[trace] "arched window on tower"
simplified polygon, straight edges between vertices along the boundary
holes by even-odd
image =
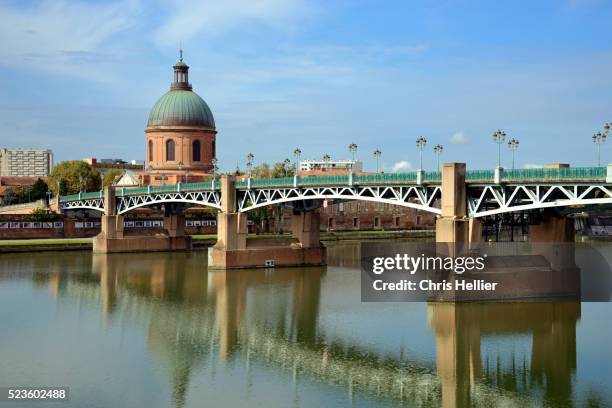
[[[216,142],[214,139],[212,142],[212,157],[216,157]]]
[[[174,161],[175,159],[175,144],[174,140],[171,139],[166,141],[166,161]]]
[[[149,140],[148,145],[148,158],[149,162],[152,162],[153,160],[154,155],[153,154],[153,141],[151,140]]]
[[[195,162],[199,162],[201,159],[201,148],[200,150],[201,145],[199,140],[197,140],[193,142],[192,147],[192,160]]]

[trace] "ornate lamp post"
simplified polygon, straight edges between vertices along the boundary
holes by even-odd
[[[79,175],[79,192],[82,193],[83,188],[82,184],[83,186],[83,175]]]
[[[437,157],[437,170],[440,171],[440,156],[444,149],[442,145],[438,144],[434,146],[433,150]]]
[[[178,164],[179,174],[179,183],[183,182],[182,181],[182,175],[181,173],[183,165],[182,159],[181,162],[180,160]]]
[[[593,134],[592,138],[593,142],[597,145],[598,155],[597,162],[597,166],[600,167],[601,165],[600,156],[601,158],[601,145],[606,142],[607,137],[607,133],[606,131],[602,132],[598,132],[594,134]],[[605,125],[604,128],[605,129]]]
[[[213,157],[211,161],[213,174],[213,180],[216,180],[216,174],[218,169],[217,165],[218,161],[216,157]]]
[[[301,154],[302,152],[300,148],[298,147],[297,147],[293,150],[293,154],[296,159],[295,169],[296,175],[298,174],[300,162]]]
[[[517,139],[513,138],[508,142],[508,147],[512,152],[512,168],[513,172],[515,168],[515,153],[516,151],[519,147],[519,142]]]
[[[358,146],[356,145],[358,144],[352,143],[348,145],[348,149],[352,156],[352,162],[351,169],[354,165],[355,159],[355,154],[357,150]]]
[[[254,156],[251,152],[247,156],[247,161],[246,165],[248,170],[248,176],[250,179],[252,175],[251,173],[253,164]]]
[[[290,168],[290,166],[291,162],[289,158],[286,158],[283,162],[283,176],[286,177]]]
[[[376,161],[376,173],[379,173],[380,171],[379,163],[382,152],[378,149],[376,149],[373,153],[373,155]]]
[[[419,170],[423,170],[423,149],[427,146],[427,142],[426,138],[422,137],[417,138],[416,143],[416,145],[420,152],[420,165]]]
[[[498,129],[498,130],[493,133],[492,137],[495,143],[498,144],[498,167],[502,168],[501,167],[501,144],[503,144],[505,140],[506,134],[506,132],[502,131]]]

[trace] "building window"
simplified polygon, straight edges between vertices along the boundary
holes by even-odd
[[[171,139],[166,141],[166,161],[174,161],[175,159],[175,144],[174,140]]]
[[[192,153],[192,159],[194,162],[198,162],[202,159],[201,158],[200,141],[197,140],[193,142],[192,147],[193,152]]]
[[[374,217],[374,228],[379,228],[380,226],[380,218],[378,217]]]
[[[328,220],[328,229],[334,229],[334,219],[333,217],[329,217]]]
[[[359,219],[358,217],[354,217],[353,220],[353,228],[359,228]]]
[[[214,139],[212,142],[212,157],[216,157],[216,142]]]
[[[151,163],[153,160],[153,141],[151,140],[149,140],[148,145],[148,158]]]
[[[416,223],[417,225],[421,225],[421,217],[422,216],[418,215],[416,217]]]
[[[399,227],[400,225],[400,218],[401,217],[398,216],[394,217],[394,225],[395,227]]]

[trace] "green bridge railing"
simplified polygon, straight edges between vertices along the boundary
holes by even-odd
[[[501,181],[505,183],[522,182],[605,181],[607,173],[607,167],[571,167],[569,168],[544,168],[503,170]],[[300,186],[322,186],[347,185],[351,184],[351,178],[353,185],[400,184],[415,184],[417,180],[417,172],[401,173],[353,174],[322,176],[299,176],[296,183]],[[202,182],[155,186],[117,188],[115,193],[118,197],[156,193],[190,191],[217,190],[221,184],[217,179],[214,184],[210,180]],[[294,185],[294,177],[285,177],[281,178],[256,178],[250,180],[250,188],[275,187],[290,187]],[[467,170],[466,175],[466,181],[473,183],[494,183],[495,170]],[[60,202],[99,198],[104,194],[100,191],[60,196]],[[423,172],[423,184],[440,184],[441,172]],[[236,180],[236,187],[242,189],[249,187],[249,179]]]

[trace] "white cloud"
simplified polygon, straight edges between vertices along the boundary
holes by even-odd
[[[306,9],[303,0],[235,0],[229,1],[207,0],[175,0],[162,3],[170,14],[169,19],[154,34],[155,41],[162,46],[178,45],[180,41],[186,41],[200,34],[213,35],[223,33],[234,28],[239,28],[243,30],[250,24],[257,23],[271,25],[290,26],[287,20],[292,20],[303,14]]]
[[[532,169],[539,168],[543,168],[543,165],[539,164],[527,163],[522,166],[526,169]]]
[[[467,144],[470,142],[469,141],[463,132],[458,132],[454,134],[453,134],[450,140],[451,145],[452,144]]]
[[[400,161],[395,163],[392,167],[392,172],[404,172],[409,171],[413,168],[411,163],[407,161]]]
[[[100,4],[73,1],[47,0],[34,7],[25,7],[0,5],[0,39],[0,63],[6,65],[21,66],[50,71],[56,71],[76,76],[92,76],[92,69],[107,60],[110,53],[101,52],[100,47],[113,36],[132,25],[133,13],[137,8],[136,0],[118,0],[110,3]]]

